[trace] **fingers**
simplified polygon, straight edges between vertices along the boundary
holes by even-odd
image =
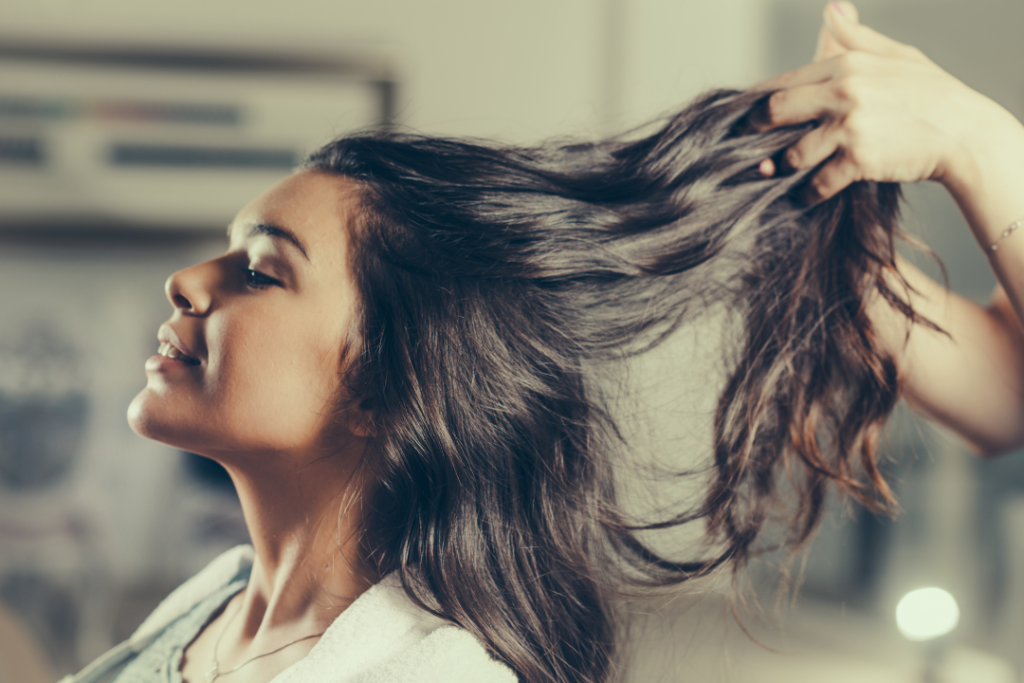
[[[859,22],[859,13],[855,5],[847,0],[840,0],[831,4],[838,5],[842,15],[847,19],[853,22]]]
[[[816,83],[824,82],[835,77],[840,72],[840,65],[836,57],[825,61],[815,62],[786,73],[768,79],[752,87],[751,91],[769,91]]]
[[[927,57],[917,48],[900,43],[870,28],[858,23],[856,8],[848,2],[829,2],[824,14],[825,19],[815,56],[815,61],[808,65],[766,80],[752,87],[753,91],[768,91],[826,80],[836,74],[843,67],[839,61],[847,52],[861,52],[877,56],[911,60],[930,64]]]
[[[811,131],[802,137],[800,141],[786,150],[778,165],[772,158],[764,159],[757,168],[763,177],[771,177],[778,172],[785,174],[792,172],[815,167],[836,153],[840,146],[839,133],[833,126],[823,125]],[[830,188],[832,182],[826,175],[826,188]]]
[[[750,117],[756,130],[763,132],[776,127],[793,125],[815,120],[820,123],[778,157],[761,161],[758,169],[763,177],[771,177],[778,174],[817,168],[801,190],[804,201],[814,203],[829,199],[851,184],[878,174],[863,164],[866,152],[858,146],[851,147],[849,118],[855,107],[863,105],[863,83],[892,71],[911,73],[915,68],[905,62],[932,64],[918,49],[901,43],[858,23],[857,10],[850,2],[829,2],[824,12],[824,25],[820,33],[814,63],[765,81],[754,87],[754,91],[774,91]]]
[[[829,199],[853,183],[863,179],[860,170],[840,152],[833,159],[826,164],[806,183],[800,194],[801,200],[809,205]],[[777,171],[775,164],[771,159],[764,159],[757,168],[764,178],[772,177]],[[819,151],[824,151],[827,147],[820,147]],[[838,148],[832,147],[833,153]]]
[[[834,154],[841,144],[835,127],[828,125],[822,125],[806,134],[794,145],[787,149],[783,157],[785,166],[789,169],[795,171],[814,167]]]
[[[830,2],[825,11],[825,26],[841,48],[850,51],[860,51],[882,56],[923,61],[927,61],[926,57],[917,49],[894,40],[872,29],[857,22],[856,17],[846,13],[846,4],[841,6],[837,3]]]
[[[831,160],[827,163],[812,177],[804,191],[803,200],[810,204],[829,199],[851,184],[862,179],[862,173],[856,164],[841,151]]]
[[[838,41],[828,28],[827,20],[823,20],[822,26],[819,32],[815,53],[812,61],[823,61],[844,53],[848,50],[841,44]],[[851,2],[838,2],[843,15],[850,20],[856,22],[859,16],[856,8]],[[827,13],[828,8],[824,9]]]
[[[847,51],[836,39],[824,23],[820,30],[813,59],[812,62],[818,62],[826,60],[844,53]]]
[[[794,125],[813,120],[824,120],[845,113],[850,105],[848,99],[841,97],[835,87],[812,84],[777,91],[767,99],[755,116],[751,116],[751,122],[760,133],[776,127]]]

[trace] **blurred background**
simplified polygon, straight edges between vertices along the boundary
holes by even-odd
[[[743,87],[806,62],[812,55],[823,4],[801,0],[518,0],[424,0],[142,3],[125,0],[4,0],[0,32],[0,519],[0,683],[47,681],[77,669],[131,632],[166,593],[224,549],[247,539],[237,500],[221,469],[200,458],[137,438],[124,421],[127,404],[144,383],[143,362],[156,348],[155,330],[171,311],[161,291],[168,273],[222,251],[224,230],[234,213],[319,143],[348,130],[393,122],[429,133],[467,135],[524,143],[554,136],[594,137],[636,126],[714,86]],[[896,522],[836,504],[811,551],[789,570],[801,592],[773,591],[781,579],[768,557],[753,579],[762,602],[741,607],[742,621],[763,647],[747,637],[732,619],[727,586],[701,585],[680,599],[637,604],[628,681],[922,681],[932,661],[936,681],[1019,682],[1024,658],[1024,460],[1012,454],[996,460],[974,460],[956,440],[900,410],[885,440],[886,463],[905,511]],[[1024,97],[1020,73],[1024,5],[1012,0],[863,0],[861,20],[921,49],[948,70],[1022,117]],[[645,400],[629,411],[637,441],[697,461],[708,451],[707,418],[714,401],[705,377],[716,372],[717,327],[688,328],[633,374]],[[952,289],[984,302],[995,282],[953,203],[936,187],[907,188],[906,227],[929,243],[945,263]],[[928,644],[909,642],[896,627],[896,605],[907,592],[926,586],[943,587],[957,601],[961,622],[950,634]],[[915,259],[938,276],[934,263]]]

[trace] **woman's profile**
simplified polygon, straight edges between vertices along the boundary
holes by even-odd
[[[1024,297],[1017,261],[1024,258],[1024,236],[1016,236],[1024,127],[998,106],[951,78],[917,52],[855,23],[852,6],[831,4],[819,60],[748,91],[714,91],[637,135],[526,148],[384,131],[347,135],[315,151],[300,168],[242,209],[230,226],[225,254],[171,275],[165,287],[173,312],[157,333],[159,352],[146,362],[147,384],[129,406],[129,422],[138,434],[214,459],[227,469],[239,494],[253,545],[229,551],[171,595],[130,639],[69,680],[135,682],[433,681],[595,683],[613,680],[619,633],[613,598],[624,591],[671,587],[718,571],[739,570],[760,548],[761,532],[771,519],[784,518],[790,545],[811,537],[830,486],[877,507],[893,501],[873,458],[876,433],[902,394],[927,414],[949,423],[980,449],[995,451],[1023,441],[1019,313]],[[668,519],[635,520],[623,511],[616,492],[616,458],[628,447],[592,378],[593,368],[650,350],[710,305],[727,305],[743,324],[726,352],[731,366],[714,415],[713,477],[702,504]],[[944,305],[942,289],[896,258],[898,182],[942,181],[958,199],[1007,290],[990,313],[963,300]],[[977,373],[941,383],[930,362],[1003,358],[1017,374],[985,403],[968,396],[992,376]],[[704,519],[710,542],[683,559],[662,556],[644,543],[644,531]]]

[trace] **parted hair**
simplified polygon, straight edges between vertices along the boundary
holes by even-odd
[[[785,520],[784,542],[797,547],[812,536],[830,485],[877,509],[893,502],[875,461],[876,433],[898,398],[896,366],[877,341],[865,308],[869,297],[880,295],[913,320],[914,312],[886,283],[893,274],[900,191],[896,185],[860,183],[813,207],[800,200],[807,172],[765,179],[756,167],[798,140],[809,125],[758,133],[749,123],[766,93],[714,91],[644,130],[595,142],[559,141],[525,147],[380,130],[341,137],[311,154],[305,167],[354,179],[359,187],[351,263],[359,297],[358,343],[346,382],[374,427],[367,463],[379,483],[366,515],[365,553],[379,572],[397,571],[416,602],[472,632],[526,683],[602,683],[613,678],[618,632],[612,596],[633,589],[672,586],[717,570],[739,570],[764,546],[765,528],[773,518]],[[615,462],[628,448],[588,368],[651,350],[713,303],[738,315],[740,332],[722,343],[728,368],[713,420],[712,478],[701,503],[666,519],[634,520],[624,511],[616,493]],[[711,551],[684,563],[661,555],[643,541],[645,533],[697,520],[705,522]]]

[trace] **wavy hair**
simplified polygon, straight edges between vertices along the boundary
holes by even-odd
[[[342,137],[311,154],[305,167],[356,179],[360,187],[352,263],[361,302],[357,359],[347,381],[376,432],[368,462],[379,482],[366,528],[365,552],[380,572],[398,571],[412,599],[471,632],[527,683],[600,683],[612,679],[617,632],[611,598],[618,590],[678,584],[722,567],[741,568],[759,549],[767,522],[780,515],[787,523],[787,543],[800,546],[814,531],[830,483],[875,508],[894,502],[874,460],[877,430],[898,399],[897,368],[878,342],[865,311],[866,300],[877,292],[913,320],[914,313],[881,276],[895,272],[894,249],[900,194],[897,186],[857,183],[829,201],[808,208],[798,197],[807,173],[765,179],[757,165],[797,141],[808,125],[757,134],[748,122],[767,94],[715,90],[640,134],[590,142],[553,142],[529,148],[379,130]],[[730,370],[714,416],[713,478],[703,503],[671,519],[632,521],[616,499],[615,460],[627,448],[588,370],[596,363],[645,353],[711,303],[723,304],[740,315],[742,334],[726,347]],[[704,519],[712,555],[682,563],[659,555],[640,538],[645,531]]]

